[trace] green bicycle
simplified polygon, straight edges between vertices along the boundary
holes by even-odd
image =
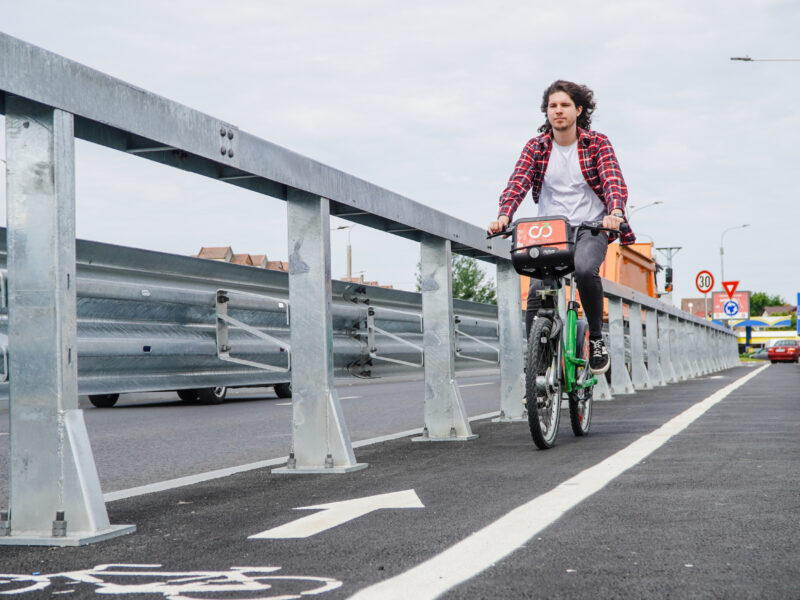
[[[586,223],[574,228],[562,217],[544,218],[538,217],[517,220],[504,230],[488,237],[512,235],[512,264],[519,274],[543,280],[542,305],[533,322],[527,339],[526,376],[526,404],[531,435],[536,446],[541,449],[549,449],[555,444],[561,412],[562,394],[568,394],[570,422],[574,436],[587,435],[591,424],[593,400],[593,387],[598,381],[589,368],[589,330],[587,320],[579,319],[574,278],[574,248],[579,230],[588,229],[594,236],[601,232],[617,232],[603,227],[601,223]],[[559,293],[566,277],[569,288],[569,299],[566,303],[566,320],[562,319],[558,306]]]

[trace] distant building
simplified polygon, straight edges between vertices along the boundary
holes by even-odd
[[[340,278],[339,280],[345,282],[353,283],[357,283],[371,286],[380,287],[387,289],[393,289],[393,285],[380,285],[378,281],[366,281],[363,273],[356,277],[352,277],[348,280],[346,276]]]
[[[267,268],[268,260],[266,254],[258,254],[254,255],[250,255],[252,260],[253,266],[260,268]]]
[[[226,246],[224,247],[202,247],[196,257],[205,259],[266,269],[271,270],[280,271],[288,273],[290,264],[286,261],[270,261],[266,254],[240,254],[234,253],[232,247]],[[351,282],[392,289],[392,285],[385,285],[381,286],[378,281],[366,281],[362,273],[359,277],[351,278]],[[346,277],[342,277],[341,281],[347,281]]]
[[[284,261],[267,261],[265,264],[265,268],[272,270],[288,272],[288,262]]]
[[[198,258],[202,258],[210,260],[215,260],[225,262],[230,262],[234,254],[232,249],[229,245],[225,247],[202,247],[197,256]]]
[[[230,261],[231,263],[250,266],[254,266],[254,264],[250,254],[233,254],[233,255]]]
[[[681,310],[694,315],[702,319],[706,318],[705,308],[706,310],[706,302],[705,298],[701,297],[699,298],[683,298],[681,301]],[[707,300],[708,314],[709,319],[713,312],[713,307],[712,298],[709,296]]]
[[[768,317],[781,314],[789,314],[797,312],[797,306],[789,304],[788,305],[776,306],[771,306],[765,307],[763,314],[760,316],[764,316]]]
[[[230,245],[223,247],[202,247],[196,257],[199,258],[249,266],[253,266],[259,268],[270,268],[267,264],[277,264],[269,262],[266,254],[258,254],[254,255],[246,253],[241,254],[235,253]]]

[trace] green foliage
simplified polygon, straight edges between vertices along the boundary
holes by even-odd
[[[476,259],[462,255],[452,254],[452,275],[453,297],[477,302],[495,304],[497,303],[495,286],[488,278]],[[416,290],[421,292],[422,284],[421,263],[417,263]]]
[[[770,295],[764,292],[756,292],[751,294],[750,303],[750,312],[751,316],[756,317],[761,316],[766,306],[780,306],[786,303],[784,299],[777,295]]]

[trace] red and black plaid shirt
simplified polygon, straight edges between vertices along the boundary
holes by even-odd
[[[580,167],[585,180],[594,192],[604,203],[609,214],[615,209],[625,210],[627,199],[627,188],[612,146],[607,136],[595,131],[589,131],[578,128],[578,146]],[[551,133],[544,133],[530,140],[525,146],[506,187],[500,198],[499,216],[506,215],[510,221],[529,189],[534,202],[538,202],[553,143]],[[621,243],[627,245],[636,241],[632,231],[621,235]]]

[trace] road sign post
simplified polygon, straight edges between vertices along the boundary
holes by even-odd
[[[696,287],[704,296],[704,318],[709,318],[708,299],[707,295],[710,290],[713,289],[714,282],[714,278],[710,271],[706,270],[701,270],[696,277]]]

